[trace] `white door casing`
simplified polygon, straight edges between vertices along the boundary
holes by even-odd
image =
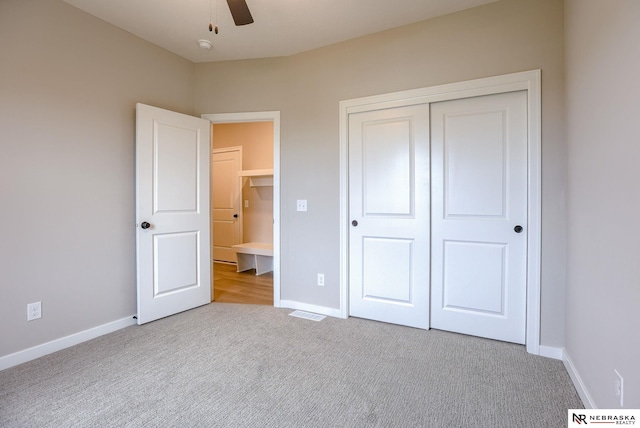
[[[349,235],[351,230],[349,211],[349,165],[348,161],[349,121],[350,114],[409,105],[438,103],[436,102],[518,91],[526,91],[527,97],[527,211],[526,308],[526,348],[529,353],[541,354],[540,339],[540,258],[541,236],[541,70],[529,71],[442,85],[342,101],[340,103],[340,299],[339,316],[345,318],[349,316]]]
[[[280,219],[280,111],[259,111],[257,112],[220,113],[212,114],[203,114],[202,118],[206,119],[214,124],[219,123],[239,123],[248,122],[269,121],[273,122],[273,212],[273,265],[274,263],[273,278],[274,307],[282,307],[280,296]]]
[[[242,211],[241,206],[242,194],[241,179],[238,174],[242,167],[242,147],[231,147],[233,148],[216,149],[212,150],[212,175],[211,183],[212,189],[211,204],[212,212],[213,242],[212,250],[213,254],[213,260],[236,263],[236,255],[231,246],[242,243]]]
[[[137,324],[142,324],[211,302],[210,220],[210,121],[141,104],[136,104],[136,188]]]
[[[429,105],[416,105],[351,114],[349,118],[349,211],[351,223],[349,238],[349,281],[350,285],[349,313],[353,316],[421,328],[429,328],[429,286]]]
[[[525,91],[507,93],[447,101],[431,104],[432,211],[431,308],[431,327],[439,329],[510,342],[525,344],[526,300],[527,203],[527,95]]]

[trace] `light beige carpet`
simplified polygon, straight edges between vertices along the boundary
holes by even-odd
[[[433,330],[426,331],[352,318],[345,320],[330,318],[317,322],[287,316],[290,311],[264,306],[215,303],[142,326],[133,326],[82,344],[0,372],[0,427],[437,427],[565,427],[567,408],[583,407],[561,362],[528,354],[522,346]]]

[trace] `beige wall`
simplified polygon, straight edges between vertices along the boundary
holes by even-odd
[[[197,114],[281,110],[281,187],[282,261],[281,284],[282,298],[336,309],[339,305],[339,125],[338,104],[340,100],[540,68],[543,81],[543,134],[542,339],[544,345],[562,347],[564,338],[565,185],[565,150],[563,142],[563,3],[558,0],[504,0],[496,3],[284,58],[201,64],[196,65],[196,110]],[[295,199],[308,199],[308,213],[295,212]],[[315,285],[317,272],[325,273],[326,286],[321,287]]]
[[[140,102],[193,114],[194,68],[193,64],[57,0],[1,0],[0,6],[0,352],[2,356],[132,315],[136,313],[134,171],[135,102]],[[42,301],[43,319],[26,323],[27,302]]]
[[[640,209],[640,169],[638,165],[640,157],[640,4],[637,0],[567,0],[566,5],[567,98],[568,180],[568,241],[566,319],[566,350],[595,405],[600,408],[619,408],[614,392],[614,368],[624,377],[625,408],[640,409],[640,230],[637,226]]]
[[[243,169],[247,170],[258,169],[273,169],[273,122],[252,122],[246,123],[213,124],[213,149],[239,146],[243,147]],[[243,242],[254,242],[273,243],[273,186],[267,186],[251,187],[248,179],[244,179],[242,191],[243,207]],[[244,201],[249,201],[249,208],[244,207]]]

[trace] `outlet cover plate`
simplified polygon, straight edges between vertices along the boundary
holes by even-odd
[[[42,313],[41,302],[35,302],[27,305],[27,321],[31,321],[36,319],[40,319],[42,317]]]
[[[624,382],[623,378],[617,370],[618,369],[614,369],[614,372],[616,376],[615,383],[615,393],[617,398],[619,398],[619,403],[621,408],[624,407]]]

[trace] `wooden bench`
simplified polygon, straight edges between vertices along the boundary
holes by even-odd
[[[262,243],[250,242],[231,246],[236,251],[237,263],[237,272],[240,272],[252,269],[256,269],[256,275],[261,275],[265,273],[273,271],[273,244],[267,243]]]

